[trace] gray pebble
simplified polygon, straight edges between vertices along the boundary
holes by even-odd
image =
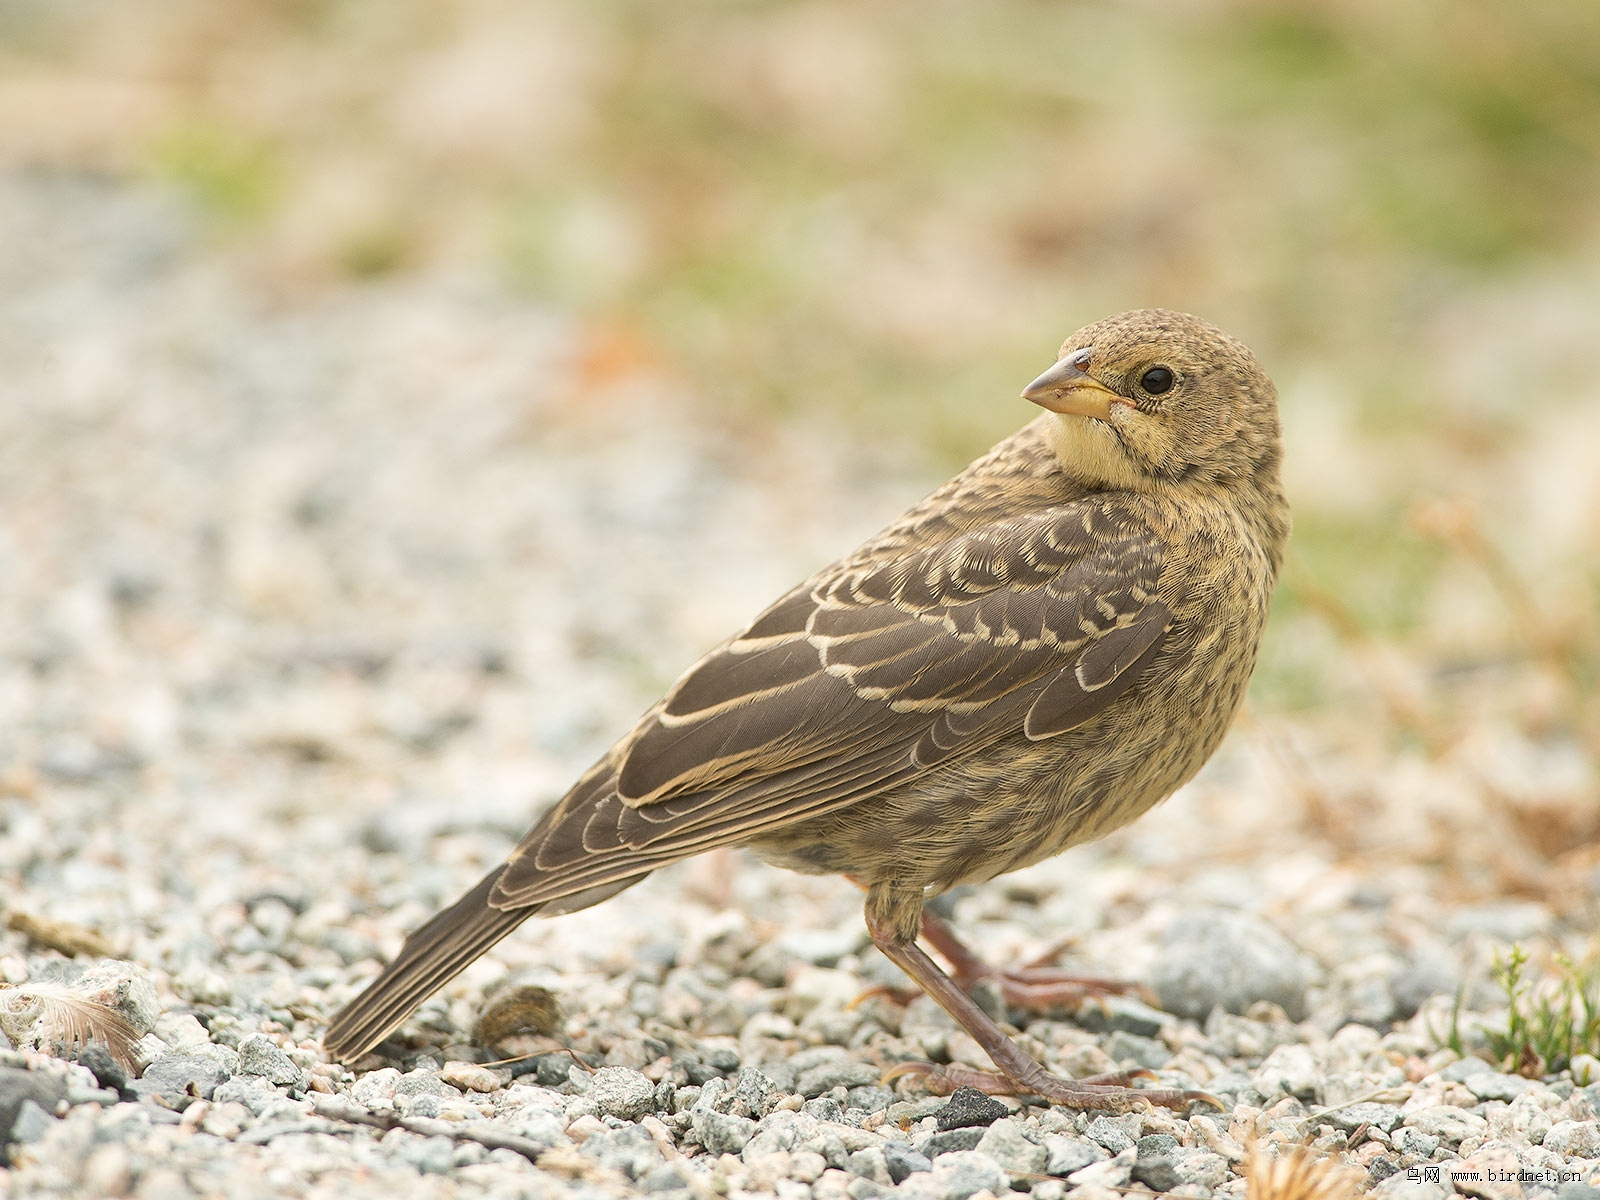
[[[241,1103],[256,1116],[260,1116],[269,1104],[275,1103],[283,1097],[268,1080],[259,1076],[236,1076],[226,1080],[216,1087],[212,1098],[215,1103]]]
[[[1090,1032],[1099,1033],[1121,1032],[1154,1039],[1171,1019],[1168,1014],[1153,1008],[1132,996],[1108,995],[1084,1004],[1073,1016],[1075,1023]]]
[[[1487,1124],[1484,1119],[1464,1110],[1450,1106],[1433,1106],[1412,1112],[1405,1117],[1405,1124],[1427,1135],[1438,1138],[1442,1143],[1455,1146],[1468,1136],[1483,1136],[1487,1130]]]
[[[719,1112],[705,1108],[695,1108],[692,1113],[692,1128],[698,1141],[711,1155],[730,1154],[740,1154],[750,1142],[756,1131],[756,1121]]]
[[[130,1085],[132,1091],[140,1095],[155,1095],[173,1102],[189,1096],[211,1099],[217,1087],[232,1076],[232,1072],[213,1056],[189,1051],[170,1051],[152,1062],[142,1076]]]
[[[1548,1150],[1565,1158],[1579,1158],[1590,1159],[1600,1157],[1600,1123],[1592,1120],[1566,1120],[1554,1124],[1545,1134],[1542,1145]]]
[[[885,1110],[895,1102],[895,1093],[889,1089],[875,1084],[849,1088],[848,1101],[850,1107],[858,1108],[870,1114]]]
[[[1107,1151],[1097,1143],[1081,1138],[1058,1134],[1046,1134],[1043,1142],[1048,1153],[1046,1170],[1050,1175],[1067,1176],[1085,1167],[1109,1157]]]
[[[987,1126],[1006,1115],[1008,1110],[1003,1103],[974,1088],[964,1086],[957,1089],[951,1096],[948,1103],[934,1115],[938,1130],[946,1130],[974,1126]]]
[[[840,1086],[847,1088],[877,1084],[882,1073],[880,1069],[867,1064],[844,1058],[836,1058],[799,1072],[794,1089],[805,1097],[813,1098]]]
[[[392,1095],[396,1097],[415,1097],[460,1098],[462,1094],[460,1090],[441,1079],[435,1071],[419,1068],[400,1075],[394,1082]]]
[[[1130,1182],[1133,1167],[1136,1161],[1136,1152],[1134,1146],[1130,1145],[1114,1156],[1081,1169],[1068,1176],[1068,1180],[1076,1187],[1091,1185],[1118,1190],[1123,1188]]]
[[[844,1109],[837,1100],[830,1096],[820,1096],[804,1103],[802,1111],[820,1121],[835,1122],[842,1122],[844,1118]]]
[[[1277,1004],[1295,1021],[1306,1016],[1306,991],[1311,981],[1307,963],[1299,950],[1263,918],[1236,910],[1202,909],[1180,916],[1164,933],[1162,949],[1154,965],[1153,982],[1163,1008],[1177,1015],[1201,1020],[1215,1007],[1239,1014],[1262,999]]]
[[[1154,1038],[1119,1030],[1109,1036],[1105,1047],[1108,1054],[1119,1063],[1131,1063],[1138,1067],[1154,1070],[1164,1067],[1172,1058],[1172,1053],[1164,1044]]]
[[[1014,1117],[994,1121],[984,1133],[975,1149],[994,1159],[1017,1183],[1019,1176],[1043,1174],[1049,1156],[1045,1146],[1029,1139],[1025,1125]]]
[[[581,1152],[603,1167],[618,1171],[632,1180],[638,1180],[664,1163],[660,1150],[647,1130],[637,1125],[629,1125],[621,1129],[591,1135],[581,1144]]]
[[[241,1039],[238,1048],[239,1059],[237,1071],[241,1074],[261,1077],[273,1084],[303,1090],[306,1085],[305,1074],[284,1051],[263,1034],[253,1033]]]
[[[0,1066],[0,1145],[9,1140],[23,1105],[31,1103],[50,1114],[65,1097],[67,1088],[66,1080],[57,1075]]]
[[[1414,1128],[1402,1126],[1390,1132],[1390,1144],[1397,1153],[1420,1160],[1430,1160],[1441,1143],[1439,1138],[1422,1132]]]
[[[893,1185],[896,1181],[890,1173],[884,1148],[873,1146],[851,1152],[846,1159],[846,1169],[853,1175],[887,1186]]]
[[[1318,1086],[1325,1074],[1323,1067],[1309,1048],[1303,1045],[1289,1045],[1275,1048],[1252,1076],[1252,1086],[1269,1102],[1282,1094],[1308,1101],[1315,1100]]]
[[[1525,1092],[1532,1091],[1540,1086],[1536,1081],[1516,1075],[1510,1075],[1492,1071],[1471,1074],[1462,1082],[1479,1100],[1501,1100],[1509,1102]]]
[[[940,1200],[963,1200],[983,1190],[999,1195],[1006,1190],[1006,1180],[999,1164],[987,1155],[973,1150],[965,1150],[942,1155],[935,1163],[926,1181],[918,1181],[918,1190],[927,1192]]]
[[[654,1111],[655,1085],[640,1072],[624,1067],[603,1067],[592,1076],[588,1096],[600,1113],[632,1121]]]
[[[932,1160],[949,1153],[974,1150],[986,1132],[982,1127],[969,1127],[934,1132],[913,1140],[914,1148]]]
[[[1092,1120],[1085,1130],[1085,1136],[1114,1155],[1136,1146],[1136,1135],[1130,1132],[1124,1119],[1101,1116]]]
[[[1192,1186],[1213,1190],[1221,1186],[1228,1178],[1229,1168],[1227,1160],[1219,1154],[1196,1148],[1179,1147],[1172,1152],[1172,1162],[1177,1181],[1176,1187]]]
[[[760,1070],[752,1067],[745,1067],[740,1071],[735,1083],[733,1095],[728,1111],[734,1115],[759,1119],[771,1112],[778,1098],[776,1089],[769,1077]]]
[[[1371,1188],[1369,1194],[1382,1200],[1446,1200],[1456,1194],[1449,1181],[1448,1170],[1440,1169],[1437,1178],[1423,1176],[1419,1170],[1417,1178],[1412,1178],[1410,1172],[1397,1169]],[[1372,1177],[1369,1173],[1369,1183]]]
[[[9,1137],[11,1141],[25,1144],[40,1141],[57,1122],[55,1116],[30,1098],[25,1098],[21,1102],[11,1123]]]
[[[881,1148],[891,1180],[897,1184],[902,1182],[913,1173],[931,1171],[933,1163],[928,1156],[901,1142],[888,1142]]]
[[[1396,1106],[1369,1102],[1364,1102],[1331,1109],[1316,1115],[1319,1119],[1348,1134],[1365,1125],[1380,1129],[1387,1135],[1399,1125],[1404,1115],[1403,1110]]]
[[[1487,1062],[1477,1057],[1469,1056],[1447,1065],[1438,1072],[1441,1079],[1453,1082],[1463,1082],[1476,1075],[1494,1073],[1494,1068]]]

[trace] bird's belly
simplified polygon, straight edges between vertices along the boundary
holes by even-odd
[[[964,883],[981,882],[1048,858],[1071,846],[1093,840],[1137,818],[1187,781],[1213,752],[1225,732],[1244,688],[1217,679],[1209,689],[1185,678],[1176,691],[1206,698],[1177,713],[1152,697],[1172,694],[1164,687],[1130,696],[1085,727],[1033,743],[1021,734],[852,805],[775,830],[749,845],[765,861],[804,873],[850,875],[865,885],[890,879],[937,893]]]

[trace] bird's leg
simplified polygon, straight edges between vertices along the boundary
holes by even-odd
[[[960,940],[946,921],[924,905],[920,919],[920,937],[950,965],[954,980],[965,992],[986,981],[993,981],[1007,1005],[1031,1011],[1043,1011],[1058,1007],[1075,1008],[1086,1000],[1102,998],[1108,995],[1135,995],[1153,1004],[1155,1000],[1142,985],[1103,977],[1080,976],[1045,966],[1051,956],[1010,968],[996,968],[987,963]]]
[[[1049,1101],[1077,1108],[1125,1111],[1147,1104],[1159,1104],[1181,1110],[1194,1100],[1216,1102],[1205,1093],[1171,1089],[1134,1089],[1128,1085],[1136,1078],[1150,1078],[1149,1072],[1129,1071],[1074,1081],[1056,1076],[1022,1050],[918,945],[916,939],[921,923],[922,901],[921,890],[881,882],[870,887],[865,908],[866,924],[874,944],[973,1037],[999,1070],[995,1073],[929,1064],[904,1064],[891,1074],[921,1073],[934,1090],[942,1091],[965,1085],[1000,1094],[1037,1095]]]

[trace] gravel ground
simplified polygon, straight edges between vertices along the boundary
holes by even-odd
[[[0,934],[0,1126],[12,1161],[0,1191],[46,1196],[328,1196],[763,1195],[1102,1198],[1127,1189],[1241,1197],[1246,1158],[1302,1142],[1345,1161],[1384,1196],[1468,1195],[1589,1197],[1600,1170],[1600,1063],[1534,1081],[1438,1047],[1458,984],[1471,1011],[1492,1005],[1480,968],[1492,947],[1562,933],[1559,915],[1535,900],[1450,901],[1430,865],[1363,871],[1306,836],[1262,722],[1241,728],[1199,781],[1133,829],[954,900],[955,921],[998,960],[1067,945],[1069,965],[1146,982],[1165,1012],[1128,999],[1045,1017],[1008,1013],[1034,1051],[1072,1075],[1135,1066],[1220,1097],[1228,1110],[1103,1116],[879,1085],[885,1067],[910,1059],[984,1061],[929,1001],[853,1000],[897,973],[868,946],[854,889],[721,855],[668,869],[601,908],[524,928],[420,1010],[388,1057],[352,1072],[321,1057],[319,1031],[414,926],[504,855],[527,824],[684,664],[798,576],[848,546],[938,480],[888,447],[823,453],[839,434],[791,419],[764,430],[725,430],[657,374],[596,367],[571,323],[472,279],[437,279],[308,296],[209,250],[184,214],[153,194],[92,179],[8,175],[0,187],[0,856],[8,929]],[[58,1039],[64,1005],[107,1003],[134,1027],[133,1069]],[[486,1002],[531,1001],[543,1028],[486,1050],[470,1040]]]

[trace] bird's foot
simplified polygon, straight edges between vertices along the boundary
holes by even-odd
[[[1150,1071],[1139,1069],[1103,1074],[1079,1080],[1064,1079],[1040,1068],[1025,1073],[1026,1078],[1012,1079],[1001,1073],[951,1065],[940,1065],[924,1062],[906,1062],[893,1067],[882,1077],[885,1084],[906,1076],[917,1076],[934,1094],[950,1094],[960,1087],[972,1087],[989,1094],[1039,1097],[1051,1103],[1080,1109],[1125,1112],[1155,1105],[1185,1111],[1191,1103],[1202,1102],[1224,1110],[1226,1106],[1211,1094],[1197,1090],[1132,1087],[1135,1080],[1156,1078]]]
[[[1032,960],[1011,968],[999,968],[992,966],[961,941],[946,922],[925,908],[922,914],[920,936],[951,964],[953,979],[967,993],[981,984],[992,983],[1008,1006],[1027,1011],[1076,1010],[1087,1002],[1102,1001],[1111,996],[1133,996],[1154,1007],[1159,1003],[1149,989],[1137,983],[1103,977],[1077,975],[1052,966],[1065,945],[1056,945]]]
[[[985,982],[992,982],[1008,1006],[1031,1012],[1043,1012],[1055,1009],[1077,1010],[1087,1003],[1102,1002],[1110,996],[1132,996],[1154,1007],[1159,1002],[1143,984],[1100,977],[1074,975],[1064,971],[1026,965],[1014,968],[990,969],[974,978],[957,980],[966,990]]]
[[[878,984],[867,988],[854,997],[846,1006],[847,1010],[853,1010],[869,1000],[876,999],[883,999],[898,1007],[905,1007],[918,997],[925,994],[920,989],[895,987],[887,984]]]

